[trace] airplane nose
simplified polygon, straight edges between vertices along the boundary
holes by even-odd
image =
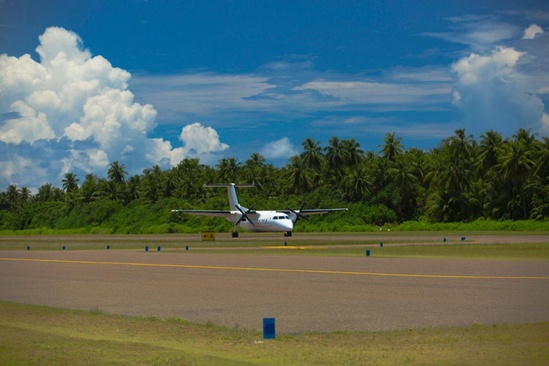
[[[292,231],[293,229],[293,222],[289,219],[287,220],[281,220],[281,224],[286,231]]]

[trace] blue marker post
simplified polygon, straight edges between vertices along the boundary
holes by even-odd
[[[384,244],[382,243],[384,242],[380,242],[380,247],[383,247]]]
[[[263,318],[263,335],[264,339],[275,339],[276,335],[275,328],[275,318]]]
[[[187,245],[185,249],[186,249],[187,252],[189,250],[189,246]]]
[[[365,253],[368,258],[370,255],[370,250],[366,250],[366,253]]]
[[[106,248],[108,251],[110,249],[110,245],[107,245]]]
[[[30,246],[27,246],[26,249],[27,251],[30,250]]]
[[[66,250],[66,246],[64,244],[62,247],[62,250]]]
[[[159,245],[157,248],[157,251],[161,251],[161,247]]]
[[[443,238],[443,239],[444,244],[447,240],[447,238]]]
[[[145,246],[145,250],[146,252],[150,249],[149,248],[148,246]]]
[[[461,241],[465,241],[466,239],[466,238],[464,235],[461,239]]]

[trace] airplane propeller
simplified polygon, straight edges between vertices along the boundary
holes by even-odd
[[[248,217],[248,213],[252,212],[253,208],[253,204],[246,212],[239,207],[241,206],[236,205],[236,207],[242,214],[242,215],[236,223],[235,225],[238,226],[242,220],[246,219],[253,225],[255,225],[252,220]]]
[[[289,209],[286,209],[294,214],[295,214],[295,220],[293,220],[294,224],[301,218],[303,218],[309,221],[310,221],[310,218],[302,214],[301,213],[305,205],[305,202],[303,202],[298,211],[287,208]]]

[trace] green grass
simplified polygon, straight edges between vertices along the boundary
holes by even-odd
[[[366,250],[370,250],[370,256],[380,258],[445,258],[456,259],[517,260],[549,260],[549,244],[537,243],[525,243],[523,244],[448,244],[444,245],[414,244],[386,244],[382,247],[375,245],[356,245],[336,247],[308,246],[296,245],[296,246],[264,248],[263,249],[251,248],[237,251],[228,249],[215,251],[205,249],[196,251],[213,253],[234,254],[277,255],[300,256],[339,256],[352,257],[365,256]]]
[[[215,242],[202,242],[200,234],[186,235],[107,235],[30,236],[0,236],[0,250],[25,250],[28,245],[31,250],[62,250],[63,246],[68,250],[106,250],[108,244],[111,250],[123,249],[142,250],[147,246],[154,252],[160,245],[162,253],[185,252],[185,247],[189,245],[191,252],[226,254],[237,254],[307,256],[365,256],[365,250],[370,250],[371,256],[382,258],[444,258],[467,259],[500,259],[545,260],[549,259],[549,242],[529,243],[483,243],[483,236],[503,235],[499,233],[467,233],[466,240],[462,241],[460,236],[453,233],[405,233],[375,234],[338,233],[335,241],[333,234],[298,234],[292,238],[284,238],[279,234],[244,235],[237,239],[230,238],[228,234],[218,234],[219,240]],[[520,235],[539,236],[539,233],[504,233],[509,237]],[[382,248],[379,244],[380,240],[385,244]],[[445,243],[441,238],[449,238]]]
[[[549,363],[549,323],[457,327],[371,332],[310,333],[279,337],[274,340],[264,341],[260,332],[234,328],[192,324],[181,319],[162,320],[154,318],[141,318],[110,315],[97,311],[92,312],[58,309],[0,301],[0,364],[19,365],[256,365],[391,365],[399,364],[430,365],[545,365]]]

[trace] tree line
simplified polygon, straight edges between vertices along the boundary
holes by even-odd
[[[193,226],[197,228],[212,225],[208,218],[190,218],[169,213],[171,208],[197,208],[226,209],[226,191],[204,188],[206,182],[254,183],[256,188],[242,189],[239,193],[242,202],[263,208],[299,208],[304,201],[307,207],[350,207],[352,212],[345,220],[352,220],[355,225],[379,225],[417,220],[432,222],[468,222],[478,219],[501,220],[544,220],[549,213],[549,138],[540,138],[530,130],[520,129],[510,138],[504,139],[499,132],[491,130],[481,135],[478,141],[459,128],[454,134],[429,151],[413,148],[406,149],[397,133],[387,133],[377,149],[365,151],[356,140],[332,137],[324,147],[320,141],[309,138],[302,142],[302,151],[281,167],[270,165],[260,153],[254,153],[244,163],[232,158],[223,158],[214,166],[202,165],[197,158],[183,159],[175,168],[163,169],[157,165],[146,169],[140,174],[129,176],[123,163],[116,161],[110,164],[105,179],[89,173],[82,180],[71,172],[64,175],[59,188],[45,183],[33,195],[28,188],[12,185],[0,193],[0,230],[18,230],[38,228],[69,229],[88,227],[111,227],[113,232],[139,232],[142,225],[167,225],[172,227]],[[337,220],[342,218],[337,214],[331,219],[327,216],[324,220]]]

